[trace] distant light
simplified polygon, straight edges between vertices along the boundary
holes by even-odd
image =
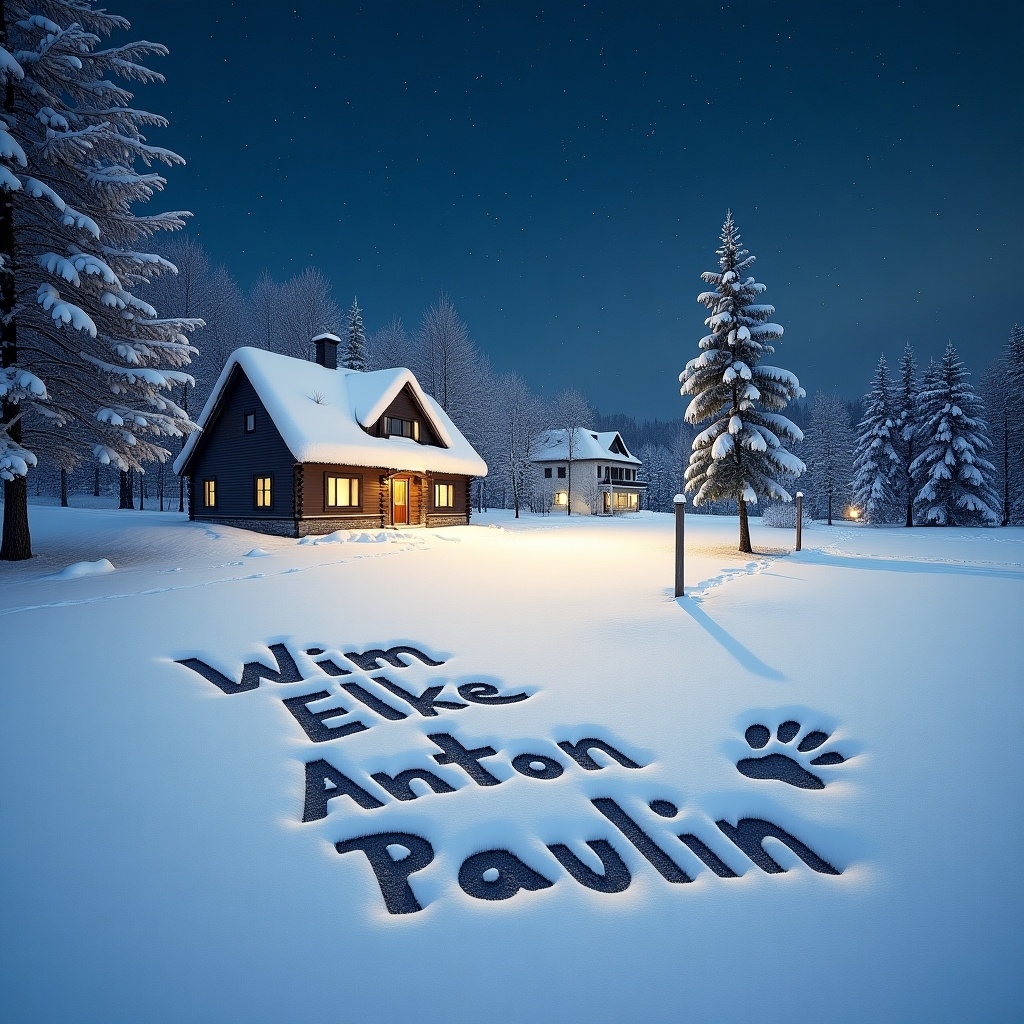
[[[848,518],[855,521],[859,519],[861,513],[859,509],[851,506],[847,511]]]

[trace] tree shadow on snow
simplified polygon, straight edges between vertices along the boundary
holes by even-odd
[[[837,555],[820,551],[808,551],[796,556],[800,561],[830,567],[905,573],[954,575],[998,579],[1024,581],[1024,571],[1018,568],[938,561],[922,561],[882,557]]]
[[[696,622],[716,641],[744,668],[751,673],[773,681],[783,681],[788,677],[765,663],[713,619],[698,605],[688,598],[684,597],[676,600],[677,605]]]

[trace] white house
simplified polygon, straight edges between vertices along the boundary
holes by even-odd
[[[642,462],[630,453],[618,431],[598,432],[579,426],[573,431],[571,462],[569,430],[554,429],[544,432],[538,440],[531,460],[537,471],[537,489],[552,509],[565,511],[571,499],[571,508],[574,513],[607,515],[638,511],[639,497],[648,484],[637,479]]]

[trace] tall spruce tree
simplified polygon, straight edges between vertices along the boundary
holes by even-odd
[[[3,92],[0,135],[0,476],[4,481],[4,524],[0,559],[19,559],[31,556],[25,477],[37,457],[24,443],[23,430],[35,422],[52,444],[87,448],[100,463],[141,472],[145,463],[168,458],[160,440],[187,432],[195,426],[171,397],[171,389],[192,379],[178,368],[188,365],[191,350],[185,332],[202,322],[163,318],[132,291],[158,274],[175,270],[167,260],[138,248],[156,232],[182,227],[185,213],[138,215],[132,209],[164,186],[165,179],[150,169],[154,163],[178,164],[180,156],[146,142],[141,127],[165,125],[164,118],[131,107],[132,94],[114,80],[157,82],[163,78],[139,62],[149,55],[167,53],[161,45],[145,42],[100,47],[102,37],[130,26],[124,19],[94,8],[92,0],[5,0],[0,5],[0,86]]]
[[[361,372],[367,370],[367,344],[365,330],[360,307],[355,299],[347,314],[347,326],[348,340],[347,347],[343,360],[343,367]]]
[[[899,491],[906,510],[906,527],[914,526],[913,511],[914,489],[910,467],[917,455],[919,386],[916,375],[916,365],[912,348],[908,341],[900,363],[900,382],[895,396],[896,412],[896,449],[899,456]]]
[[[739,509],[739,551],[751,552],[747,505],[763,497],[790,502],[791,498],[781,481],[796,478],[805,470],[804,464],[783,446],[803,439],[802,431],[781,413],[790,401],[806,396],[795,375],[785,369],[761,364],[762,357],[774,353],[773,342],[783,337],[783,328],[769,321],[775,307],[755,302],[766,286],[744,275],[756,259],[744,249],[730,211],[724,224],[718,254],[720,272],[704,272],[701,279],[715,290],[702,292],[696,299],[711,311],[704,323],[712,332],[700,340],[701,354],[688,362],[680,376],[681,394],[692,397],[684,416],[689,424],[712,422],[695,437],[685,475],[686,490],[693,492],[696,506],[728,498],[736,501]]]
[[[852,487],[855,501],[862,511],[865,521],[873,523],[890,522],[900,507],[898,433],[892,383],[884,355],[882,355],[877,366],[871,390],[863,399],[864,412],[857,431]]]
[[[981,403],[970,385],[967,370],[950,342],[941,361],[931,367],[921,392],[920,421],[921,453],[910,466],[916,488],[915,509],[922,522],[938,525],[974,526],[996,524],[998,499],[990,483],[995,468],[981,454],[991,449]]]

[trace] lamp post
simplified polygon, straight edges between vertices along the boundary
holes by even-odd
[[[686,499],[684,494],[678,494],[674,496],[675,527],[675,576],[674,597],[678,598],[684,595],[684,528]]]
[[[803,494],[799,490],[796,494],[796,551],[800,551],[802,544],[802,504]]]

